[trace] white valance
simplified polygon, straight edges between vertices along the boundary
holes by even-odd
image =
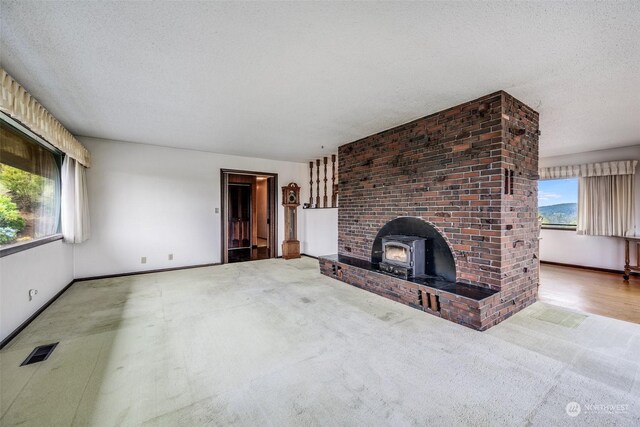
[[[89,151],[56,119],[34,98],[2,68],[0,68],[0,110],[17,120],[51,144],[86,167],[90,166],[91,160]]]
[[[539,170],[539,175],[541,180],[554,179],[560,179],[580,177],[610,176],[623,175],[631,175],[635,174],[635,170],[638,160],[628,160],[626,161],[617,161],[593,163],[588,164],[565,166],[546,167]]]

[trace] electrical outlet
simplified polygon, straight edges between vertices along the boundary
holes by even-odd
[[[169,261],[173,260],[173,254],[168,254],[168,260],[171,260]]]
[[[28,295],[29,295],[29,299],[30,301],[38,294],[38,290],[36,289],[30,289]]]
[[[217,206],[215,209],[215,213],[218,214],[219,213],[219,209]]]
[[[147,257],[145,256],[146,257],[141,257],[141,262],[142,264],[146,264],[147,262]]]

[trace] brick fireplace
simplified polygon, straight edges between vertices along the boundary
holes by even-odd
[[[338,226],[339,254],[320,258],[321,273],[474,329],[484,330],[502,321],[535,301],[538,283],[538,259],[537,185],[538,163],[538,113],[505,92],[500,91],[342,146],[339,150],[339,184],[340,202]],[[384,236],[407,235],[427,239],[427,264],[425,273],[413,278],[381,270],[381,243]]]

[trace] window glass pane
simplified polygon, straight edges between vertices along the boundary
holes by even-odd
[[[58,233],[60,213],[60,170],[54,154],[3,122],[0,123],[0,247],[52,235]]]
[[[538,202],[538,208],[539,216],[542,217],[542,224],[555,225],[577,225],[577,211],[578,181],[577,177],[569,179],[563,179],[539,181]]]

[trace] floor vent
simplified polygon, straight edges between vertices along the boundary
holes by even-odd
[[[58,342],[55,343],[39,346],[34,349],[30,354],[22,363],[20,366],[30,365],[31,364],[40,362],[46,360],[51,354],[55,348],[58,344]]]

